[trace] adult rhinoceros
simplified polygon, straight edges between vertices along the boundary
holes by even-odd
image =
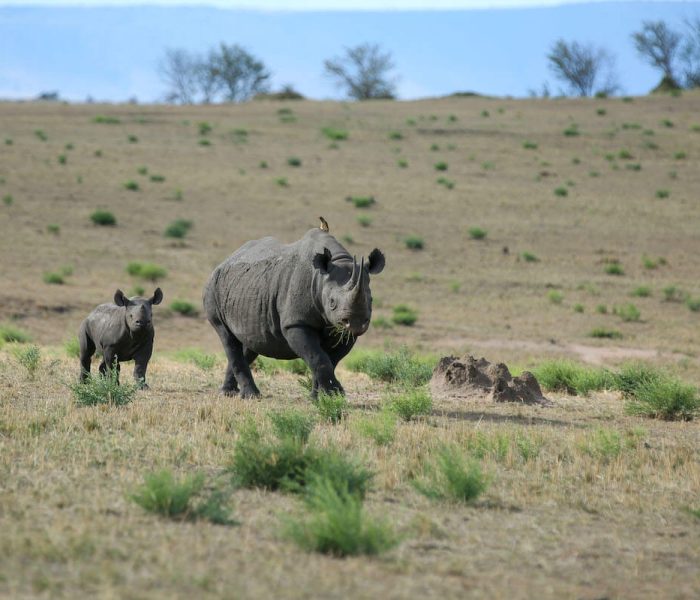
[[[301,240],[285,245],[271,237],[247,242],[214,270],[205,288],[203,302],[208,319],[221,339],[228,361],[222,392],[230,396],[239,392],[243,398],[260,395],[249,367],[258,355],[281,359],[302,358],[311,369],[313,376],[312,396],[320,392],[344,392],[334,373],[336,365],[353,347],[356,337],[365,333],[370,323],[372,300],[370,289],[370,274],[379,274],[386,263],[383,253],[376,248],[358,263],[338,241],[326,231],[316,228],[307,232]]]

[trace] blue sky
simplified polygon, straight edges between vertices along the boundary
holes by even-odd
[[[636,56],[630,36],[646,20],[663,19],[680,30],[684,19],[700,17],[700,4],[693,2],[640,2],[546,5],[550,3],[503,0],[507,4],[536,5],[516,8],[437,10],[441,6],[473,6],[479,2],[444,0],[429,2],[430,12],[419,8],[429,4],[423,0],[368,0],[310,1],[257,0],[254,4],[267,10],[224,9],[210,6],[172,6],[183,2],[149,2],[152,6],[127,6],[132,0],[108,3],[85,0],[76,7],[50,6],[38,7],[10,0],[0,0],[0,98],[30,98],[44,91],[58,91],[63,98],[80,101],[89,96],[99,100],[123,101],[132,97],[148,102],[162,100],[166,91],[157,74],[157,65],[167,46],[202,52],[222,41],[241,44],[265,62],[273,73],[274,87],[289,83],[312,98],[339,98],[340,93],[322,73],[323,60],[342,53],[343,47],[374,41],[394,54],[399,98],[410,99],[468,90],[493,95],[527,96],[529,89],[539,89],[546,80],[555,93],[559,87],[547,69],[546,53],[558,37],[606,47],[616,57],[617,71],[625,94],[645,94],[661,77]],[[207,3],[222,6],[250,6],[250,1]],[[370,6],[384,10],[340,10],[344,5],[359,8]],[[333,11],[310,10],[316,6],[334,7]]]

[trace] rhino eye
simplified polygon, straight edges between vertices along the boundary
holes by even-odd
[[[330,307],[332,310],[336,309],[337,305],[337,300],[334,298],[330,298],[330,302],[329,300]]]

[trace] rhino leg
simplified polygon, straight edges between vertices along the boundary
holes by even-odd
[[[223,323],[212,323],[222,342],[228,361],[224,382],[220,391],[225,395],[230,396],[236,395],[239,391],[239,384],[241,398],[256,397],[261,395],[253,379],[244,351],[243,345]]]
[[[81,369],[80,370],[80,381],[84,383],[88,378],[90,374],[91,364],[91,360],[96,348],[95,344],[88,334],[83,324],[79,331],[79,353]]]
[[[138,354],[134,356],[134,367],[133,376],[137,386],[144,390],[150,388],[146,382],[146,372],[148,364],[152,354],[152,344],[146,347]]]
[[[103,351],[103,358],[98,369],[102,376],[107,376],[109,371],[115,370],[116,383],[119,384],[120,365],[116,356],[113,350],[106,348]]]
[[[292,350],[307,363],[313,375],[312,397],[316,397],[319,392],[330,394],[335,393],[345,394],[343,388],[335,376],[334,370],[335,366],[329,355],[322,347],[318,332],[315,330],[300,326],[288,328],[285,332],[285,339]]]

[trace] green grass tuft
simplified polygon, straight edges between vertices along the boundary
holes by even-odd
[[[167,276],[167,269],[153,263],[144,263],[135,261],[128,264],[125,271],[130,275],[154,282]]]
[[[489,484],[489,478],[483,471],[479,462],[468,458],[459,447],[452,445],[445,445],[438,451],[437,456],[433,461],[425,463],[423,478],[414,480],[413,485],[419,492],[432,499],[472,503],[486,490]]]
[[[89,377],[85,383],[79,383],[71,384],[70,388],[77,404],[84,406],[103,405],[122,406],[132,402],[134,396],[137,390],[137,386],[133,384],[127,383],[119,384],[117,370],[113,368],[108,370],[106,376],[98,375]]]
[[[385,399],[385,405],[387,410],[393,412],[405,421],[409,421],[420,415],[429,415],[432,410],[432,399],[429,392],[425,389],[408,389],[401,392],[392,394]]]
[[[403,347],[396,351],[390,352],[383,351],[355,350],[345,359],[344,364],[350,371],[364,373],[373,379],[410,387],[420,386],[428,382],[432,374],[434,361],[429,359],[416,358],[407,348]]]
[[[175,312],[181,315],[186,316],[196,316],[198,312],[196,306],[191,302],[179,299],[174,299],[170,305],[170,309]]]
[[[338,393],[329,393],[319,392],[317,398],[313,401],[322,419],[328,422],[335,424],[339,423],[347,414],[348,404],[346,397],[342,394]]]
[[[544,362],[532,370],[533,373],[542,387],[547,390],[575,395],[586,395],[592,391],[607,389],[615,389],[615,378],[613,374],[602,368],[583,366],[567,360],[553,360]]]
[[[102,210],[95,210],[90,216],[90,218],[94,224],[102,226],[115,226],[117,221],[114,215],[110,211]]]
[[[394,307],[392,317],[392,323],[399,325],[410,326],[414,325],[417,320],[418,316],[417,312],[412,308],[404,304],[399,304]]]
[[[407,248],[413,250],[422,250],[424,247],[424,241],[422,237],[417,235],[410,235],[404,238],[404,243]]]
[[[168,225],[164,232],[164,236],[170,238],[181,239],[185,237],[193,225],[193,221],[182,219],[177,219]]]

